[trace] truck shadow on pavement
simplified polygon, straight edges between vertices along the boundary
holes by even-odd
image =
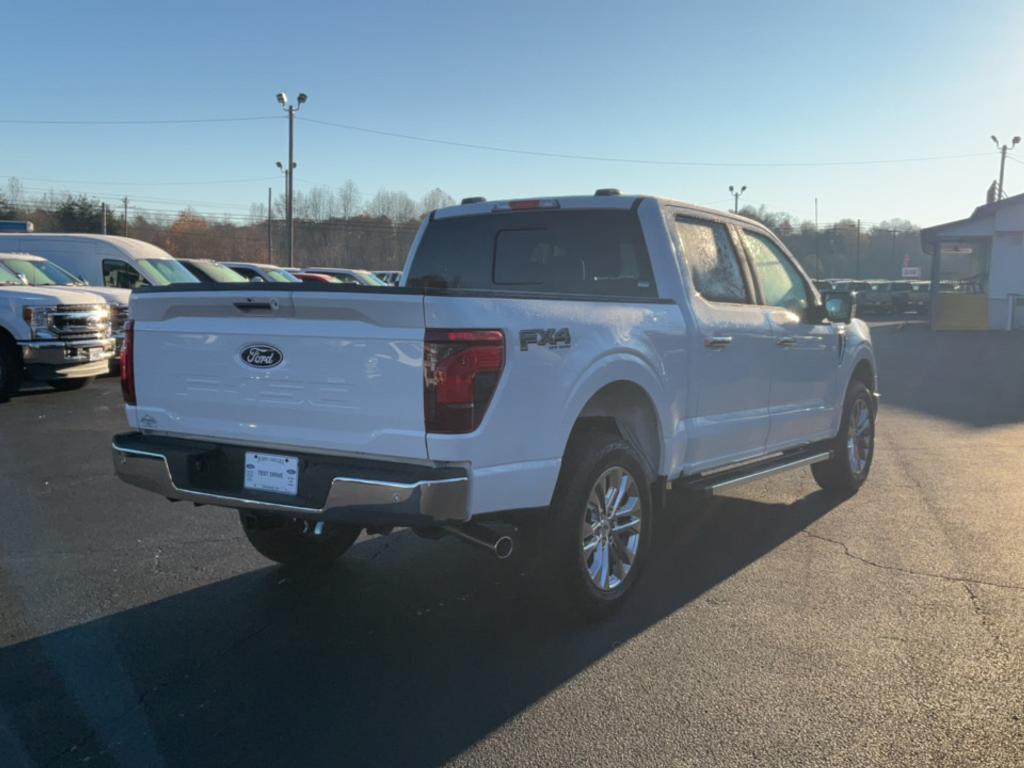
[[[532,577],[458,541],[425,542],[406,531],[360,543],[334,569],[322,574],[290,575],[279,567],[263,568],[0,650],[0,749],[5,765],[64,763],[144,765],[381,765],[436,764],[457,755],[609,653],[778,546],[833,509],[837,502],[819,492],[788,505],[726,498],[682,506],[677,500],[661,517],[656,555],[626,610],[604,623],[578,627],[544,601],[544,589]]]

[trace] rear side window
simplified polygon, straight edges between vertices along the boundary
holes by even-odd
[[[436,220],[429,223],[414,257],[407,284],[414,287],[571,294],[629,298],[656,297],[656,289],[636,212],[619,210],[557,211],[546,210],[478,215]]]
[[[684,218],[678,218],[676,225],[683,251],[683,255],[696,290],[708,301],[731,303],[749,303],[749,297],[741,268],[726,227],[722,223]]]

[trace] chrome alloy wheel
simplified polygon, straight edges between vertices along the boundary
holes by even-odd
[[[865,471],[870,460],[873,449],[873,427],[869,405],[863,398],[859,398],[854,401],[849,420],[846,445],[850,470],[856,477],[860,477]]]
[[[622,584],[634,565],[640,542],[643,509],[636,480],[625,468],[614,466],[604,471],[594,484],[588,497],[585,514],[581,527],[583,560],[593,585],[601,591],[612,591]]]

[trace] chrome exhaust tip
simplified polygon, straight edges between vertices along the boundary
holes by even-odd
[[[449,525],[441,526],[442,530],[475,545],[491,551],[500,560],[508,559],[514,552],[514,541],[511,536],[503,534],[497,534],[487,527],[476,524],[465,524],[461,526]]]

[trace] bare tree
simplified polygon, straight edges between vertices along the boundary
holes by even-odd
[[[258,223],[267,219],[267,206],[262,203],[251,203],[249,207],[249,218],[254,223]]]
[[[318,186],[310,189],[304,196],[304,218],[317,222],[323,222],[335,215],[335,197],[333,191],[325,186]]]
[[[7,183],[6,200],[16,210],[22,210],[25,206],[24,190],[20,180],[15,177],[10,177]]]
[[[348,220],[358,214],[361,202],[361,194],[359,188],[351,179],[347,179],[339,188],[336,195],[336,213],[341,217]]]
[[[391,219],[392,209],[392,203],[391,192],[384,188],[380,188],[372,198],[368,202],[366,206],[366,211],[367,215],[377,218],[386,218]]]
[[[422,213],[429,213],[434,210],[456,204],[455,199],[448,193],[440,188],[436,188],[426,193],[421,200],[420,206]]]

